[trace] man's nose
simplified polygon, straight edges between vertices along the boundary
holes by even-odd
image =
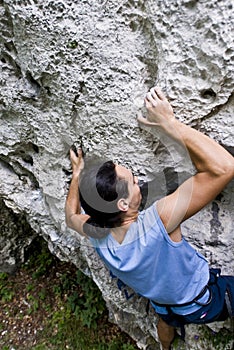
[[[134,181],[137,185],[138,183],[138,177],[136,176],[134,176]]]

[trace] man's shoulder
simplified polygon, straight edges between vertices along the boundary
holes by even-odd
[[[157,202],[155,202],[152,204],[147,208],[141,211],[139,214],[137,222],[138,224],[138,229],[148,232],[153,229],[155,233],[160,232],[167,233],[163,224],[159,216],[157,209]]]

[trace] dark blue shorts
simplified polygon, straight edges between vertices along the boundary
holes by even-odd
[[[186,315],[180,315],[176,314],[168,307],[168,315],[159,314],[160,317],[169,325],[176,327],[180,327],[183,325],[192,323],[195,324],[204,324],[216,321],[223,321],[230,317],[234,317],[234,276],[227,276],[217,275],[217,272],[221,271],[218,269],[210,269],[210,279],[208,283],[212,298],[210,303],[206,306],[202,306],[200,309],[193,313]]]

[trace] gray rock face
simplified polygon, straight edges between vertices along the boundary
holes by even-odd
[[[11,209],[7,208],[2,200],[0,198],[1,224],[1,228],[0,245],[1,249],[0,264],[1,272],[14,273],[17,267],[24,261],[25,253],[25,248],[30,245],[35,236],[25,218],[23,214],[14,214]]]
[[[136,115],[140,110],[144,112],[143,101],[146,91],[157,82],[167,94],[179,119],[211,136],[226,147],[230,152],[234,152],[233,85],[233,9],[230,1],[158,0],[84,1],[56,0],[1,0],[0,5],[1,26],[0,45],[0,57],[1,73],[0,77],[1,125],[0,146],[1,162],[0,173],[1,177],[0,194],[5,206],[25,220],[36,234],[42,234],[47,241],[51,251],[61,259],[71,261],[85,273],[91,275],[101,290],[110,310],[110,318],[136,339],[140,349],[158,348],[156,330],[157,318],[152,309],[146,314],[146,301],[135,296],[127,301],[125,297],[126,290],[119,291],[114,281],[87,241],[67,228],[64,221],[64,206],[70,178],[70,167],[68,151],[73,142],[82,140],[88,158],[102,155],[132,167],[142,180],[159,179],[155,197],[165,195],[168,182],[164,169],[166,163],[168,172],[173,167],[180,183],[193,168],[186,152],[179,154],[170,143],[162,145],[157,134],[153,135],[148,131],[140,129],[136,121]],[[221,266],[224,273],[234,275],[233,254],[234,183],[232,182],[213,203],[184,224],[184,234],[195,247],[204,254],[213,266]],[[12,271],[24,258],[23,247],[28,245],[34,234],[14,235],[19,251],[15,249],[16,243],[12,244],[12,235],[15,229],[10,227],[11,217],[8,210],[4,217],[1,233],[1,270]],[[189,349],[203,349],[213,345],[202,336],[204,328],[187,327],[187,341]],[[220,348],[231,349],[229,344]]]

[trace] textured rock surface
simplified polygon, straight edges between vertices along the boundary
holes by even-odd
[[[145,92],[156,82],[160,84],[172,102],[178,118],[212,136],[232,152],[234,148],[233,92],[233,9],[230,1],[158,0],[85,1],[53,0],[2,0],[0,4],[1,50],[0,60],[1,70],[0,80],[1,122],[0,148],[1,160],[1,181],[0,194],[6,206],[26,220],[35,232],[42,235],[48,242],[51,251],[62,259],[70,260],[94,279],[102,291],[110,310],[110,317],[135,338],[142,349],[156,348],[156,318],[151,309],[147,317],[145,310],[146,301],[135,297],[126,302],[125,292],[117,289],[105,268],[86,241],[66,228],[64,221],[64,204],[70,177],[68,151],[73,142],[82,139],[87,157],[104,155],[131,166],[142,179],[148,180],[162,176],[157,195],[165,194],[167,178],[163,176],[164,164],[177,170],[179,182],[183,180],[185,172],[192,171],[191,163],[186,155],[174,154],[172,145],[161,146],[158,137],[138,128],[135,118],[138,111],[142,109]],[[184,232],[192,244],[205,254],[212,265],[222,266],[224,272],[234,274],[233,256],[234,230],[233,218],[234,186],[233,181],[216,200],[199,214],[184,224]],[[1,268],[10,270],[23,259],[23,246],[29,244],[31,237],[23,237],[19,233],[17,242],[20,248],[16,260],[8,260],[16,246],[9,244],[9,221],[1,232],[1,252],[11,249],[8,257],[1,253]],[[187,340],[189,349],[205,349],[202,340],[203,328],[188,327]]]
[[[9,273],[14,273],[16,268],[21,264],[24,259],[25,253],[25,248],[30,245],[35,236],[30,226],[27,222],[25,216],[21,214],[14,214],[11,209],[7,208],[2,200],[0,199],[1,225],[0,245],[1,249],[0,264],[0,270]]]

